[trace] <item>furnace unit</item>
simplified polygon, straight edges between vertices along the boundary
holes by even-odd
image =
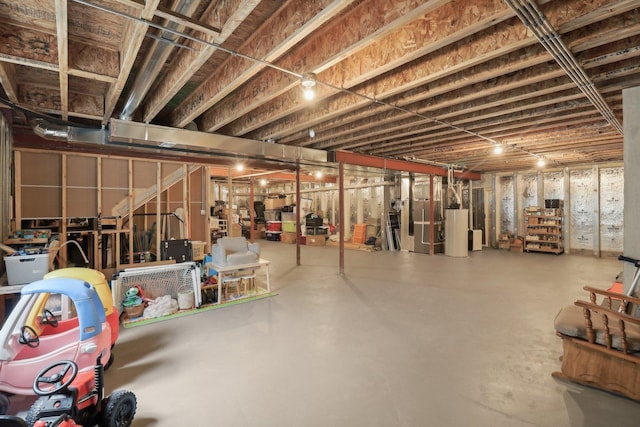
[[[433,253],[442,253],[444,250],[444,234],[442,204],[442,181],[441,177],[433,177],[433,216],[432,218],[430,196],[431,194],[429,181],[420,181],[416,180],[413,187],[412,210],[413,232],[413,252],[422,253],[429,253],[433,245]],[[431,241],[430,227],[433,222],[434,229],[433,241]]]

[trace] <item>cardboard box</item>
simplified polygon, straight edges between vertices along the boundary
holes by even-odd
[[[49,253],[44,253],[42,254],[26,255],[20,256],[16,255],[4,257],[7,275],[8,285],[15,285],[26,284],[43,279],[44,275],[48,273],[49,261]]]
[[[293,244],[291,243],[296,243],[296,233],[294,232],[282,232],[280,236],[280,241],[284,243],[288,243]]]
[[[294,221],[282,221],[282,231],[285,232],[295,233],[296,231],[296,222]]]
[[[326,239],[324,235],[315,236],[311,236],[307,235],[305,244],[311,246],[325,246],[326,244]]]
[[[278,209],[282,208],[285,204],[286,199],[282,198],[269,198],[264,201],[265,210],[271,210]]]
[[[229,228],[228,233],[230,237],[242,237],[242,227],[240,224],[236,223],[232,223]]]
[[[201,241],[191,241],[192,249],[192,257],[193,261],[200,261],[204,259],[205,251],[205,242]]]
[[[281,219],[281,212],[278,208],[278,210],[265,210],[264,213],[264,217],[266,221],[280,221]]]
[[[284,223],[284,221],[291,222],[296,222],[296,213],[294,212],[282,212],[281,215],[281,219]]]

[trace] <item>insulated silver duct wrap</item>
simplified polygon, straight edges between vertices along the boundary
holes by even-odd
[[[564,173],[560,171],[558,172],[549,172],[544,174],[544,199],[557,199],[564,200]],[[539,202],[541,207],[544,207],[544,200]]]
[[[600,247],[602,251],[623,252],[623,235],[624,228],[623,213],[624,201],[623,197],[624,191],[624,175],[622,166],[617,168],[604,168],[600,170],[600,182],[599,186],[600,208],[600,230],[601,236]]]
[[[515,230],[514,199],[514,181],[513,176],[509,175],[510,176],[500,176],[498,179],[498,195],[500,198],[500,206],[499,227],[500,233],[507,233],[514,234]]]
[[[570,177],[571,206],[570,235],[570,248],[577,249],[593,250],[594,246],[594,219],[595,203],[592,184],[593,182],[593,169],[587,169],[585,170],[571,170]]]
[[[520,208],[518,212],[518,235],[524,236],[526,233],[525,228],[524,209],[531,206],[540,206],[537,195],[537,174],[524,174],[517,176],[517,182],[518,196],[517,203]]]

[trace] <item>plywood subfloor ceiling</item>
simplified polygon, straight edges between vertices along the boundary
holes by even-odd
[[[636,0],[457,0],[313,0],[183,0],[24,0],[0,2],[0,77],[5,103],[85,125],[108,126],[111,117],[202,131],[325,150],[343,150],[398,159],[417,159],[461,166],[477,171],[502,171],[531,169],[539,156],[545,159],[548,167],[618,161],[623,159],[622,89],[640,85],[640,3]],[[299,77],[314,72],[317,82],[314,102],[303,98]],[[496,143],[505,149],[501,155],[493,154]]]

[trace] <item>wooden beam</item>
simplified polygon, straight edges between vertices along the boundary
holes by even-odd
[[[224,20],[224,24],[220,33],[214,36],[208,35],[205,40],[213,44],[198,44],[190,43],[196,50],[183,50],[177,53],[178,58],[173,62],[174,66],[170,70],[157,89],[150,96],[148,101],[145,105],[143,114],[145,122],[150,122],[166,105],[173,97],[210,58],[217,49],[214,44],[222,45],[226,40],[251,13],[261,0],[233,0],[229,2],[212,2],[213,7],[206,11],[202,19],[206,22],[211,22],[220,18]],[[187,98],[192,102],[202,102],[202,91],[206,91],[206,82]],[[182,128],[195,118],[195,115],[176,121],[174,111],[172,120],[176,127]],[[190,101],[183,101],[181,105],[185,105]],[[206,81],[210,82],[211,78]]]
[[[567,79],[563,79],[566,83],[559,85],[560,81],[552,78],[565,75],[564,71],[548,64],[543,64],[535,67],[525,68],[521,71],[495,81],[488,87],[485,82],[451,91],[440,97],[426,90],[427,100],[411,105],[411,109],[419,112],[424,111],[427,116],[434,117],[468,127],[469,121],[479,122],[483,116],[477,112],[493,107],[495,111],[502,113],[502,121],[506,121],[505,115],[513,113],[506,106],[519,99],[526,105],[533,107],[528,99],[539,100],[543,94],[548,98],[556,97],[555,91],[566,90],[576,86]],[[331,139],[326,138],[324,142],[314,143],[313,148],[324,149],[332,148],[347,149],[361,148],[365,146],[373,147],[377,141],[387,149],[394,145],[400,146],[409,141],[399,140],[390,143],[389,138],[394,129],[404,129],[403,134],[409,135],[417,131],[424,131],[429,128],[443,128],[429,123],[429,120],[419,120],[406,113],[388,111],[358,122],[357,127],[345,126],[342,132],[332,128]],[[615,44],[611,47],[620,46],[622,55],[619,59],[629,60],[629,66],[616,65],[617,71],[620,75],[637,73],[637,49],[625,50],[622,46]],[[593,76],[594,81],[601,83],[604,78],[612,78],[611,73],[604,72]],[[472,119],[466,121],[453,111],[463,111]],[[323,130],[321,126],[316,132],[318,136],[315,140],[322,140]],[[456,105],[448,110],[437,110],[447,104]],[[588,68],[594,67],[598,63],[591,61]],[[598,52],[589,51],[589,55],[599,55]],[[581,60],[586,61],[592,58],[582,57]],[[576,91],[576,98],[581,98],[580,94]],[[475,105],[468,102],[475,99]],[[384,132],[377,131],[384,126]],[[610,62],[608,58],[601,63]],[[400,119],[404,117],[405,126]]]
[[[218,28],[201,21],[196,20],[189,16],[185,16],[165,7],[159,6],[153,14],[158,17],[196,31],[201,32],[207,35],[214,37],[218,36],[222,30]],[[140,12],[144,7],[142,0],[112,0],[116,2],[124,5]],[[234,5],[227,5],[227,9],[232,9]]]
[[[252,57],[267,61],[274,61],[338,13],[352,2],[345,0],[317,0],[313,3],[303,0],[292,0],[269,19],[238,51]],[[171,119],[172,126],[183,127],[242,84],[248,79],[264,69],[265,65],[249,61],[241,57],[232,56],[203,84],[174,110]]]
[[[437,52],[421,61],[416,61],[403,68],[401,73],[391,73],[373,84],[365,84],[359,90],[368,94],[373,94],[380,99],[393,96],[412,87],[442,78],[485,61],[491,57],[498,58],[505,54],[526,46],[534,46],[537,42],[516,19],[510,23],[505,23],[486,33],[479,33],[466,39],[464,44],[460,43]],[[370,102],[362,99],[358,101],[347,95],[340,95],[318,108],[305,110],[295,114],[290,114],[280,121],[273,121],[274,115],[265,114],[273,124],[267,124],[257,132],[252,133],[251,137],[258,139],[274,137],[279,141],[291,132],[301,131],[301,126],[308,126],[308,123],[320,117],[324,120],[342,115],[359,108],[370,109]],[[560,8],[556,6],[548,14],[557,26],[568,21],[575,15],[567,14],[565,6],[570,10],[574,7],[586,12],[606,3],[589,4],[585,10],[583,3],[574,1]],[[475,75],[469,74],[463,77],[473,79]],[[272,105],[273,111],[279,111],[277,106]],[[529,57],[520,53],[521,59]],[[233,128],[235,133],[239,132],[240,128]],[[281,105],[292,104],[289,100]],[[352,122],[344,121],[345,126]],[[549,7],[554,7],[552,2]]]
[[[363,83],[435,51],[445,46],[459,41],[475,32],[512,17],[514,13],[500,0],[491,0],[486,2],[483,8],[477,8],[473,0],[462,0],[454,3],[448,3],[427,13],[422,17],[386,34],[347,59],[318,74],[318,81],[326,83],[331,86],[320,84],[316,91],[316,104],[330,97],[339,98],[343,97],[335,87],[350,88]],[[290,90],[277,98],[253,110],[251,115],[241,117],[225,129],[228,133],[238,136],[244,135],[275,120],[287,117],[287,126],[291,126],[291,114],[308,108],[308,103],[304,98],[300,90]],[[369,97],[383,99],[385,90],[368,82],[358,91]],[[401,81],[385,78],[386,88],[399,87],[406,90],[416,84],[402,76]],[[452,15],[460,17],[448,25],[442,27],[441,23],[450,21]],[[363,105],[371,104],[370,100],[360,98],[357,102]],[[326,37],[341,37],[340,33],[335,35]],[[344,104],[340,110],[346,110]],[[270,136],[279,132],[271,132]],[[451,64],[450,57],[447,64]]]
[[[67,36],[68,32],[67,17],[67,0],[55,0],[55,8],[57,35],[58,55],[60,102],[60,107],[61,117],[64,121],[68,119],[69,105],[69,91],[68,62],[68,43]]]
[[[17,85],[15,73],[15,69],[14,65],[10,63],[0,62],[0,82],[9,100],[14,103],[18,103]]]
[[[433,9],[443,4],[446,0],[433,0],[429,1],[411,0],[396,1],[393,8],[384,13],[370,14],[369,10],[386,10],[389,0],[372,0],[360,4],[330,22],[320,31],[313,32],[298,46],[277,62],[279,67],[302,74],[311,72],[319,73],[364,49],[378,38],[400,26],[404,25]],[[282,71],[271,68],[263,71],[254,81],[253,85],[242,86],[216,104],[202,116],[202,128],[209,132],[215,131],[266,102],[282,94],[293,87],[299,86],[300,80],[292,76],[283,75]],[[357,24],[364,16],[369,16],[366,27]]]
[[[130,74],[136,58],[148,29],[148,25],[138,21],[125,23],[126,29],[124,32],[127,36],[122,39],[121,53],[119,75],[117,81],[111,85],[105,98],[104,116],[102,122],[103,126],[107,124],[113,112]],[[149,0],[145,4],[145,6],[139,13],[138,17],[147,20],[151,20],[161,0]]]
[[[216,177],[227,178],[230,172],[234,181],[235,180],[244,178],[263,177],[271,181],[295,181],[297,175],[293,172],[285,172],[277,170],[270,170],[238,171],[234,169],[230,171],[228,167],[224,166],[212,166],[208,168],[210,177]],[[300,179],[305,182],[330,183],[335,183],[336,181],[335,177],[324,174],[322,178],[318,178],[314,176],[305,175],[301,175]]]

